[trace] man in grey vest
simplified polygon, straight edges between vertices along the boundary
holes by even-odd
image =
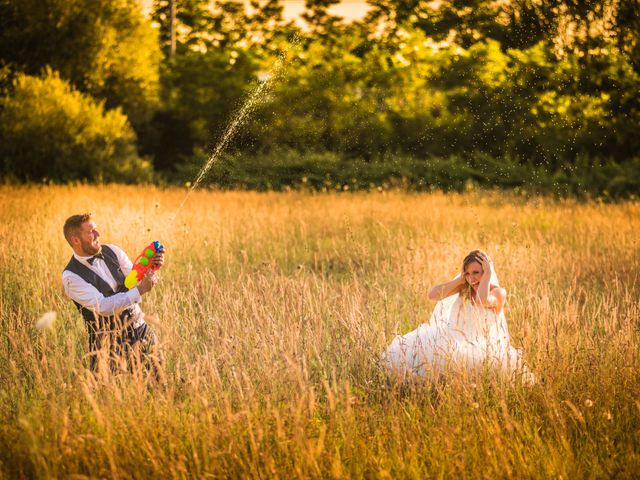
[[[70,216],[65,222],[63,230],[65,238],[75,252],[61,275],[65,292],[74,303],[84,318],[89,337],[90,368],[95,371],[99,368],[101,355],[108,355],[108,364],[113,372],[121,365],[132,366],[131,362],[140,361],[147,367],[153,367],[154,372],[158,375],[157,365],[160,360],[156,335],[144,319],[144,314],[139,305],[142,296],[154,288],[158,280],[157,273],[151,269],[131,291],[124,286],[124,279],[132,268],[132,263],[124,251],[115,245],[101,244],[99,240],[100,235],[90,214]],[[160,251],[152,258],[152,262],[159,268],[164,264],[164,252]]]

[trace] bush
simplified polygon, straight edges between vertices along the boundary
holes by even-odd
[[[131,182],[149,180],[152,172],[150,163],[138,156],[135,145],[136,137],[125,115],[118,109],[105,111],[103,104],[75,90],[55,73],[49,71],[41,78],[20,74],[15,78],[11,94],[0,99],[0,154],[3,175],[25,181],[38,181],[44,178],[60,181],[78,180]]]
[[[262,190],[281,190],[289,187],[318,190],[366,190],[379,187],[399,187],[414,190],[425,190],[437,188],[447,191],[462,191],[469,180],[474,178],[475,170],[465,159],[456,156],[424,159],[404,155],[388,154],[369,160],[358,158],[349,158],[336,152],[298,151],[291,149],[275,149],[267,153],[249,154],[240,152],[225,155],[213,162],[204,183],[211,183],[224,188],[236,188]],[[193,180],[208,160],[207,152],[198,150],[194,156],[178,168],[179,181]]]
[[[144,10],[143,1],[132,0],[0,0],[1,23],[0,36],[0,59],[17,66],[24,74],[37,75],[48,66],[57,72],[75,88],[98,99],[105,100],[108,109],[120,105],[135,128],[142,128],[150,118],[158,104],[159,70],[160,53],[156,31]]]
[[[214,160],[204,180],[204,184],[213,184],[219,187],[258,190],[281,190],[289,188],[321,191],[350,190],[368,190],[374,188],[400,188],[413,191],[436,189],[461,192],[475,186],[490,189],[495,188],[553,195],[613,199],[636,198],[640,183],[640,157],[635,157],[622,164],[612,159],[605,160],[580,157],[576,163],[565,162],[555,169],[548,165],[541,165],[506,156],[499,158],[480,152],[465,157],[457,156],[420,158],[398,154],[385,154],[369,161],[359,158],[348,158],[334,152],[301,152],[291,149],[276,149],[269,152],[258,154],[235,152]],[[198,149],[196,154],[178,167],[175,179],[181,182],[193,181],[209,159],[208,153]]]

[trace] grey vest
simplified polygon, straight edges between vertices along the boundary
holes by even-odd
[[[115,291],[99,276],[72,256],[64,270],[74,273],[93,286],[107,298],[115,294],[128,291],[124,284],[125,277],[119,264],[118,259],[114,251],[105,245],[102,245],[102,253],[106,264],[117,285],[117,287]],[[115,315],[107,316],[98,315],[93,311],[84,307],[78,303],[74,301],[74,303],[82,315],[88,326],[93,326],[97,323],[104,325],[114,324]],[[119,313],[119,320],[124,323],[132,314],[128,308]]]

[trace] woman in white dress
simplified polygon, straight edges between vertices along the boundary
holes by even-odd
[[[463,261],[462,272],[449,282],[437,285],[428,292],[429,299],[438,301],[429,323],[423,324],[409,334],[396,336],[382,357],[383,363],[391,372],[403,379],[410,377],[429,377],[435,380],[449,372],[458,372],[472,373],[488,369],[508,378],[515,378],[515,374],[521,374],[523,382],[531,385],[536,380],[523,363],[520,351],[511,346],[504,310],[507,293],[500,285],[491,260],[483,251],[473,250]]]

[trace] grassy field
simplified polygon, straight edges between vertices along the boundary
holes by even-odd
[[[170,221],[186,191],[146,187],[0,187],[0,476],[7,478],[467,478],[636,478],[640,473],[640,203],[584,204],[488,193],[457,195],[388,193],[338,194],[194,192],[172,227]],[[473,384],[452,378],[436,387],[399,387],[386,380],[375,361],[396,332],[407,332],[428,319],[433,305],[425,298],[429,286],[455,276],[465,254],[476,247],[488,251],[509,294],[507,313],[513,345],[524,350],[525,360],[541,380],[532,388],[497,383],[490,378]],[[167,389],[147,384],[137,374],[95,378],[84,368],[86,334],[80,317],[63,293],[60,274],[72,252],[62,237],[62,223],[71,213],[93,212],[104,242],[120,244],[133,258],[147,242],[157,238],[167,245],[167,262],[159,285],[142,304],[159,336],[166,355]],[[58,315],[50,329],[36,330],[36,319],[49,310]]]

